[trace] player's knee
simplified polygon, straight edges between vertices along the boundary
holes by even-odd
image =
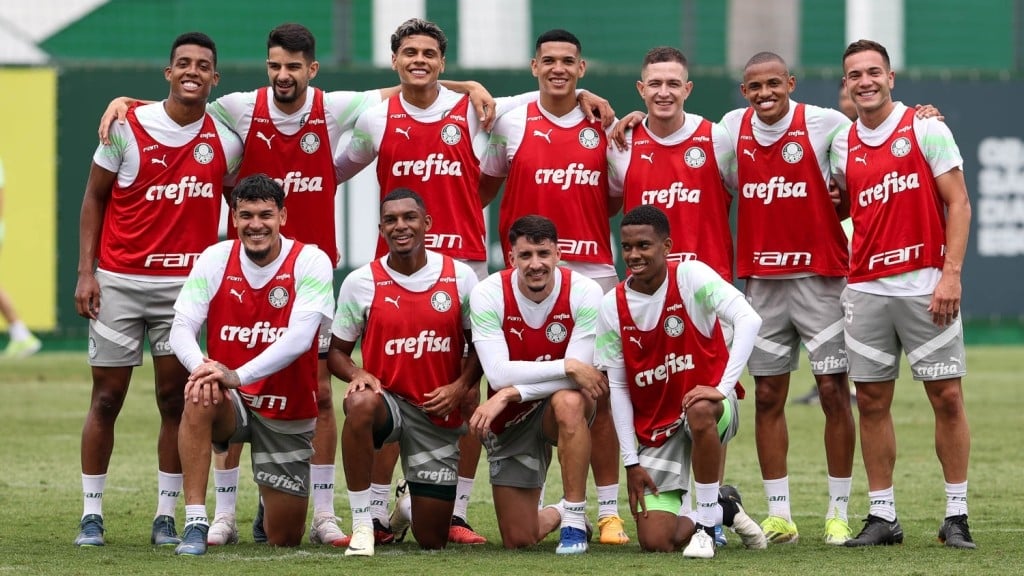
[[[638,539],[641,550],[645,552],[658,553],[667,553],[675,551],[677,547],[674,544],[668,534],[641,534]]]
[[[379,402],[383,401],[381,397],[370,390],[367,389],[353,392],[347,395],[343,402],[343,409],[346,416],[346,424],[350,421],[372,423]]]
[[[757,384],[755,394],[755,408],[758,414],[778,413],[783,410],[785,402],[785,396],[777,387],[766,384]]]
[[[932,399],[933,407],[937,418],[944,419],[950,419],[959,418],[964,412],[964,405],[962,391],[958,381],[954,383],[946,382],[938,386],[934,384],[930,384],[929,395]]]
[[[585,403],[582,394],[574,390],[562,390],[555,393],[551,398],[551,404],[556,420],[560,427],[567,426],[576,426],[583,422]]]
[[[698,400],[692,404],[687,408],[686,415],[687,422],[692,432],[704,431],[717,428],[717,422],[720,412],[720,403],[706,400]]]

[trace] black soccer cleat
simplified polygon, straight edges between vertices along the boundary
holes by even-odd
[[[977,546],[974,542],[970,532],[967,520],[967,515],[948,516],[944,521],[938,532],[938,540],[949,547],[961,549],[975,549]]]
[[[855,547],[902,544],[904,535],[902,528],[897,520],[889,521],[869,514],[865,521],[865,526],[856,537],[848,540],[843,544],[847,547]]]

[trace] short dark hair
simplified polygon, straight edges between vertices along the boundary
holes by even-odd
[[[172,44],[169,61],[173,64],[175,57],[175,53],[177,48],[184,45],[195,45],[208,49],[212,52],[214,68],[217,64],[217,50],[214,41],[206,34],[199,32],[190,32],[179,35]]]
[[[426,213],[425,203],[420,195],[414,191],[408,188],[396,188],[384,196],[380,204],[381,212],[383,212],[383,207],[385,203],[404,199],[412,199],[423,212]]]
[[[873,51],[877,52],[882,56],[886,69],[891,69],[890,59],[887,51],[885,47],[879,43],[871,40],[861,39],[850,44],[843,53],[843,61],[844,65],[847,57],[860,52]]]
[[[746,70],[753,66],[766,63],[773,62],[781,63],[786,70],[787,76],[789,73],[788,65],[786,62],[781,56],[776,53],[767,51],[763,51],[755,54],[750,58],[744,66],[744,70]]]
[[[279,183],[264,173],[255,173],[244,178],[236,184],[231,193],[231,209],[236,209],[240,201],[252,201],[273,200],[279,210],[284,207],[285,197],[285,192]]]
[[[576,46],[577,50],[582,54],[582,47],[578,38],[573,34],[563,29],[553,29],[545,32],[538,36],[535,46],[535,51],[540,49],[541,45],[548,42],[563,42],[570,43]]]
[[[634,208],[625,214],[621,220],[620,229],[629,226],[640,226],[647,225],[651,226],[658,235],[662,237],[668,237],[670,234],[670,225],[667,216],[659,209],[651,205],[641,205]]]
[[[642,67],[645,68],[650,64],[666,62],[677,62],[687,68],[688,62],[684,54],[679,50],[675,48],[667,46],[660,46],[650,49],[644,57]]]
[[[514,245],[519,238],[524,237],[531,243],[536,244],[541,244],[544,240],[548,240],[557,245],[558,241],[556,226],[549,218],[533,214],[520,217],[511,226],[508,233],[508,238],[510,245]]]
[[[409,36],[420,35],[431,37],[437,41],[442,56],[445,56],[448,41],[446,36],[442,29],[436,24],[432,22],[418,18],[412,18],[402,23],[391,36],[391,50],[393,54],[397,54],[402,41]]]
[[[267,45],[268,50],[274,47],[280,47],[289,52],[300,52],[309,63],[315,60],[315,38],[310,30],[301,24],[293,23],[284,23],[271,30],[268,36]]]

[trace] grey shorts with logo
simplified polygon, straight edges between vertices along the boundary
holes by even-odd
[[[840,296],[846,284],[846,278],[810,276],[791,279],[773,279],[749,278],[746,284],[746,295],[753,308],[762,317],[762,325],[748,363],[748,370],[752,376],[772,376],[794,372],[798,367],[801,340],[807,349],[812,373],[816,375],[846,372],[848,364],[843,337],[843,317]]]
[[[170,282],[147,282],[124,278],[98,270],[95,275],[101,291],[100,308],[97,318],[89,321],[89,342],[88,347],[89,365],[107,367],[138,366],[142,364],[144,339],[148,333],[152,356],[173,355],[168,340],[170,329],[174,316],[173,307],[184,281]]]
[[[466,432],[466,424],[456,428],[443,428],[435,425],[423,411],[396,395],[384,391],[383,396],[392,420],[392,428],[377,442],[378,446],[393,442],[399,442],[403,473],[408,482],[443,487],[455,487],[458,481],[459,437]]]
[[[535,408],[524,420],[507,428],[499,435],[490,435],[483,443],[487,451],[491,484],[519,488],[539,488],[544,485],[552,457],[552,447],[557,445],[557,439],[551,439],[545,436],[543,430],[543,420],[545,412],[550,405],[550,397],[538,403]]]
[[[250,444],[253,478],[256,483],[278,491],[302,497],[308,497],[310,477],[310,459],[313,453],[312,441],[315,419],[292,420],[275,420],[262,417],[250,410],[240,398],[236,389],[229,392],[236,417],[236,428],[228,442],[222,444],[214,443],[214,449],[219,452],[227,451],[228,443],[239,443],[246,442]]]
[[[899,376],[901,350],[906,353],[915,381],[932,381],[963,377],[966,373],[966,362],[962,324],[959,317],[950,326],[940,327],[934,324],[929,309],[931,295],[903,297],[875,295],[847,288],[841,296],[845,313],[845,336],[850,362],[850,378],[856,382],[874,382],[894,380]]]
[[[684,418],[679,432],[669,437],[665,443],[658,447],[646,446],[640,443],[638,447],[639,464],[647,471],[660,493],[675,490],[689,491],[692,450],[692,438],[688,421]],[[734,392],[724,400],[724,411],[718,422],[718,433],[721,444],[724,445],[737,435],[739,424],[739,404]]]

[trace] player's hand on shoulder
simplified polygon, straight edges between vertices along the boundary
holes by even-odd
[[[607,129],[614,120],[615,114],[613,109],[607,100],[586,90],[582,90],[577,97],[577,101],[588,120],[592,122],[600,120],[603,129]]]
[[[120,124],[124,124],[126,120],[126,114],[133,100],[127,97],[119,97],[112,100],[102,115],[98,129],[98,134],[100,142],[104,145],[110,145],[109,137],[110,127],[115,120]]]
[[[934,118],[940,121],[944,121],[944,117],[938,108],[930,104],[917,104],[915,107],[915,116],[920,119]]]
[[[633,111],[617,122],[612,131],[610,138],[619,151],[624,151],[628,150],[626,135],[627,131],[632,129],[643,121],[646,117],[645,113],[638,111]]]

